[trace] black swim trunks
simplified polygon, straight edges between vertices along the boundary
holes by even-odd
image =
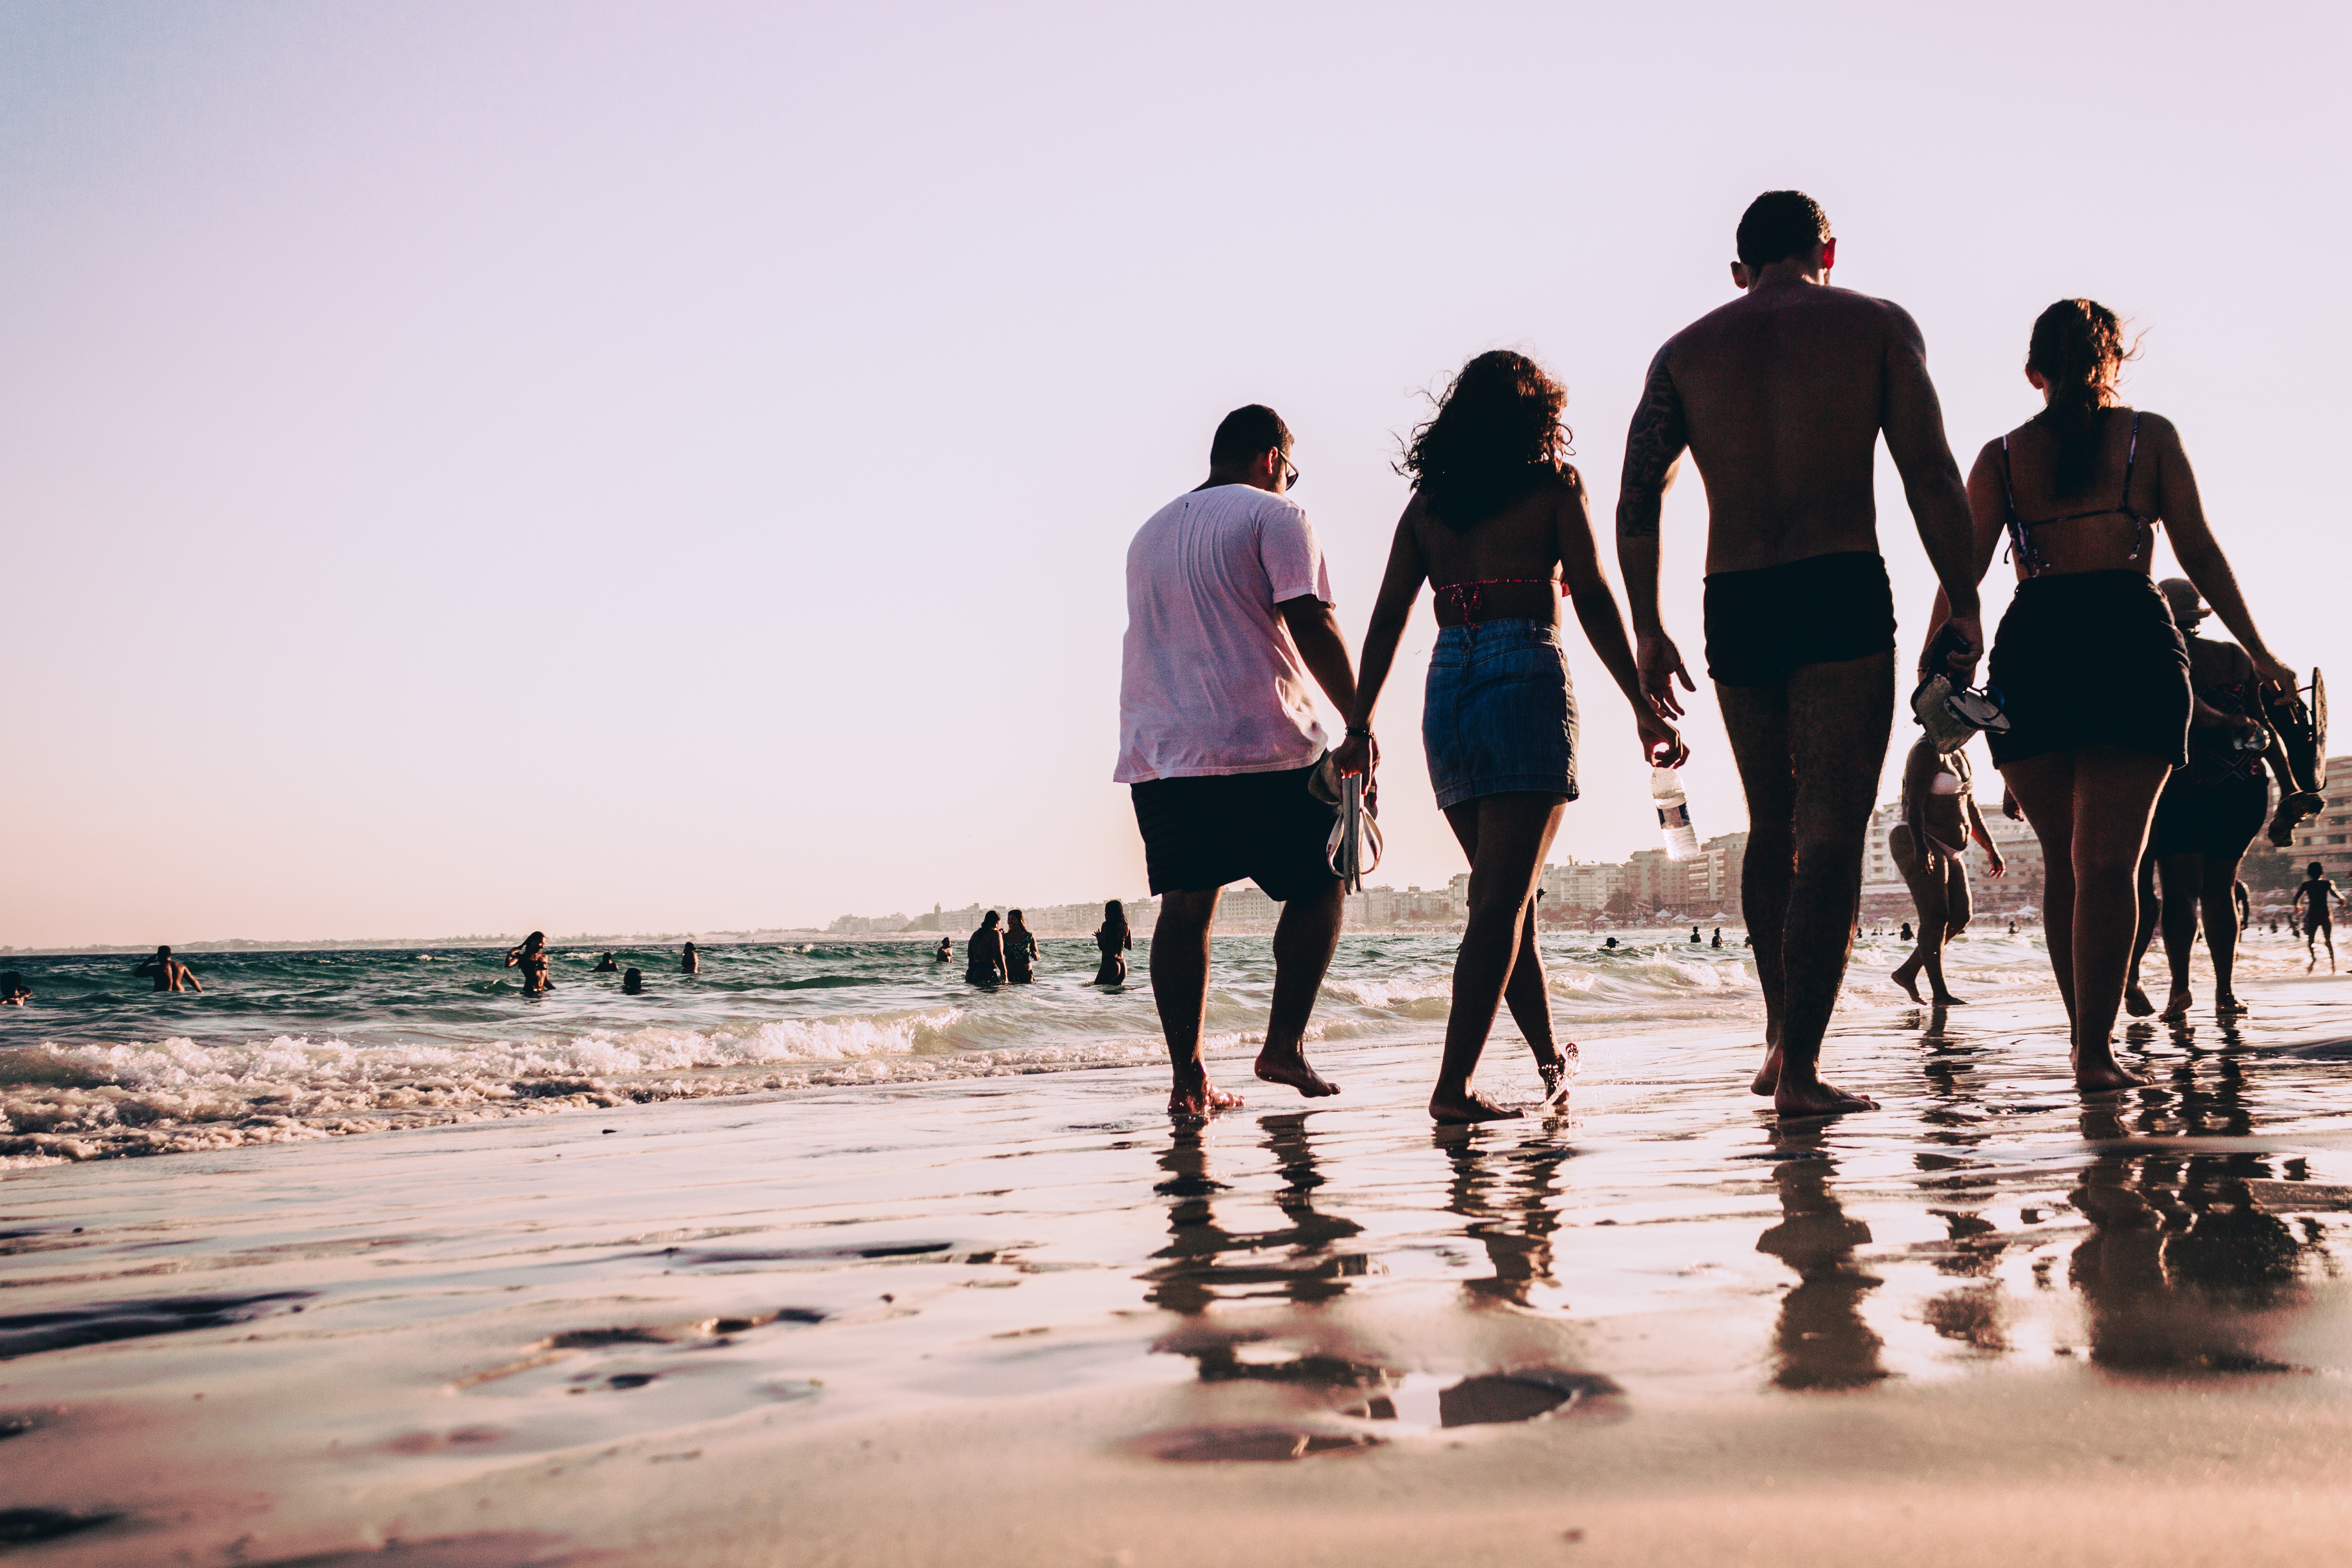
[[[2149,843],[2158,857],[2199,853],[2210,858],[2233,862],[2240,859],[2266,820],[2271,805],[2267,778],[2236,779],[2201,784],[2181,768],[2171,775],[2158,798]]]
[[[1754,570],[1709,574],[1705,580],[1705,652],[1708,673],[1719,686],[1759,687],[1780,685],[1799,667],[1843,662],[1893,650],[1896,628],[1890,584],[1882,557],[1868,551],[1828,553]]]
[[[1336,879],[1326,856],[1335,809],[1311,794],[1308,784],[1319,763],[1306,768],[1267,773],[1168,778],[1130,784],[1138,822],[1145,845],[1150,889],[1153,893],[1214,890],[1247,877],[1276,902],[1323,893]]]

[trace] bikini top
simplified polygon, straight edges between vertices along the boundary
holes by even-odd
[[[1529,584],[1550,584],[1556,580],[1549,577],[1540,579],[1495,579],[1456,583],[1434,588],[1435,598],[1463,616],[1465,623],[1477,624],[1483,617],[1483,587],[1496,585]],[[1558,580],[1563,598],[1570,593],[1566,580]]]
[[[2038,575],[2047,562],[2034,546],[2030,531],[2046,525],[2108,515],[2126,515],[2134,519],[2138,532],[2134,555],[2145,553],[2149,550],[2152,518],[2129,508],[2131,483],[2136,466],[2139,413],[2133,411],[2126,472],[2119,505],[2028,522],[2020,517],[2015,508],[2008,435],[2001,439],[2004,493],[2012,552],[2025,564],[2028,577]]]

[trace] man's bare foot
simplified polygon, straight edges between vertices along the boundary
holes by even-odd
[[[1939,1009],[1954,1005],[1968,1005],[1964,1000],[1948,992],[1937,992],[1931,996],[1932,1005]]]
[[[2135,980],[2127,984],[2125,995],[2125,1007],[2127,1014],[2135,1017],[2144,1017],[2153,1015],[2156,1010],[2155,1005],[2139,983]]]
[[[1255,1076],[1267,1082],[1287,1085],[1296,1089],[1305,1097],[1317,1098],[1339,1094],[1340,1087],[1322,1078],[1307,1062],[1302,1046],[1295,1045],[1282,1050],[1269,1045],[1262,1048],[1255,1066]]]
[[[1244,1109],[1244,1102],[1239,1095],[1217,1089],[1209,1079],[1204,1067],[1197,1064],[1189,1068],[1176,1068],[1168,1110],[1171,1116],[1198,1119],[1204,1119],[1224,1111]]]
[[[2103,1060],[2076,1065],[2075,1075],[2078,1090],[2086,1093],[2105,1092],[2146,1085],[2146,1077],[2131,1072],[2109,1058]]]
[[[1907,994],[1915,1004],[1922,1001],[1916,986],[1918,969],[1907,963],[1898,967],[1891,973],[1891,979]]]
[[[1801,1086],[1784,1078],[1773,1094],[1775,1110],[1781,1116],[1830,1116],[1878,1108],[1876,1101],[1870,1098],[1843,1091],[1815,1079]]]
[[[2158,1016],[2159,1022],[2177,1022],[2185,1019],[2193,1004],[2193,999],[2189,991],[2185,988],[2176,988],[2169,994],[2166,1007]]]
[[[1451,1125],[1523,1118],[1522,1109],[1501,1107],[1473,1090],[1466,1089],[1457,1093],[1449,1093],[1442,1089],[1433,1093],[1429,1104],[1430,1115],[1440,1124]]]
[[[2217,994],[2214,1010],[2217,1016],[2243,1015],[2249,1012],[2249,1008],[2231,993]]]
[[[1782,1054],[1779,1044],[1768,1039],[1766,1060],[1751,1082],[1750,1093],[1759,1096],[1771,1096],[1776,1092],[1781,1074]]]

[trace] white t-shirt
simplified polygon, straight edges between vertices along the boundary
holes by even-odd
[[[1120,709],[1121,748],[1113,782],[1132,783],[1171,777],[1247,773],[1300,768],[1317,762],[1326,746],[1305,667],[1276,605],[1307,595],[1331,604],[1328,568],[1304,510],[1288,498],[1235,483],[1190,492],[1158,511],[1133,538],[1127,559],[1129,624],[1124,641]]]

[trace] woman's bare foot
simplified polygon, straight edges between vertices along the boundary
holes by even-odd
[[[2184,1020],[2191,1007],[2193,999],[2189,991],[2185,988],[2176,988],[2169,994],[2166,1007],[2158,1016],[2159,1022],[2177,1022]]]
[[[1570,1076],[1577,1058],[1578,1048],[1571,1041],[1561,1050],[1555,1050],[1549,1058],[1538,1056],[1536,1065],[1546,1091],[1541,1104],[1548,1107],[1564,1103],[1567,1098]]]
[[[1433,1092],[1429,1104],[1430,1115],[1440,1124],[1465,1124],[1493,1121],[1522,1118],[1525,1113],[1521,1109],[1502,1107],[1468,1089],[1452,1094],[1442,1089]]]
[[[1781,1116],[1831,1116],[1879,1108],[1875,1100],[1834,1089],[1816,1079],[1806,1084],[1796,1084],[1786,1074],[1774,1092],[1774,1110]]]
[[[1918,967],[1906,962],[1892,972],[1890,976],[1896,984],[1907,994],[1915,1004],[1922,1001],[1916,986]]]
[[[2225,992],[2217,994],[2214,1010],[2217,1016],[2245,1015],[2250,1009],[2231,993]]]
[[[1168,1109],[1171,1116],[1202,1119],[1225,1111],[1244,1109],[1244,1102],[1239,1095],[1217,1089],[1209,1080],[1204,1065],[1195,1064],[1189,1068],[1176,1068]]]
[[[2127,1014],[2135,1017],[2145,1017],[2156,1013],[2155,1004],[2137,980],[2127,984],[2125,995],[2125,1007]]]
[[[1255,1076],[1264,1081],[1291,1086],[1307,1098],[1318,1098],[1339,1094],[1340,1087],[1322,1078],[1307,1062],[1301,1044],[1279,1050],[1270,1044],[1262,1048],[1255,1066]]]
[[[1938,1008],[1968,1005],[1964,999],[1959,998],[1947,991],[1937,991],[1931,995],[1932,1005]]]
[[[1780,1046],[1768,1038],[1766,1060],[1751,1082],[1750,1093],[1759,1096],[1771,1096],[1776,1092],[1781,1075],[1782,1055]]]

